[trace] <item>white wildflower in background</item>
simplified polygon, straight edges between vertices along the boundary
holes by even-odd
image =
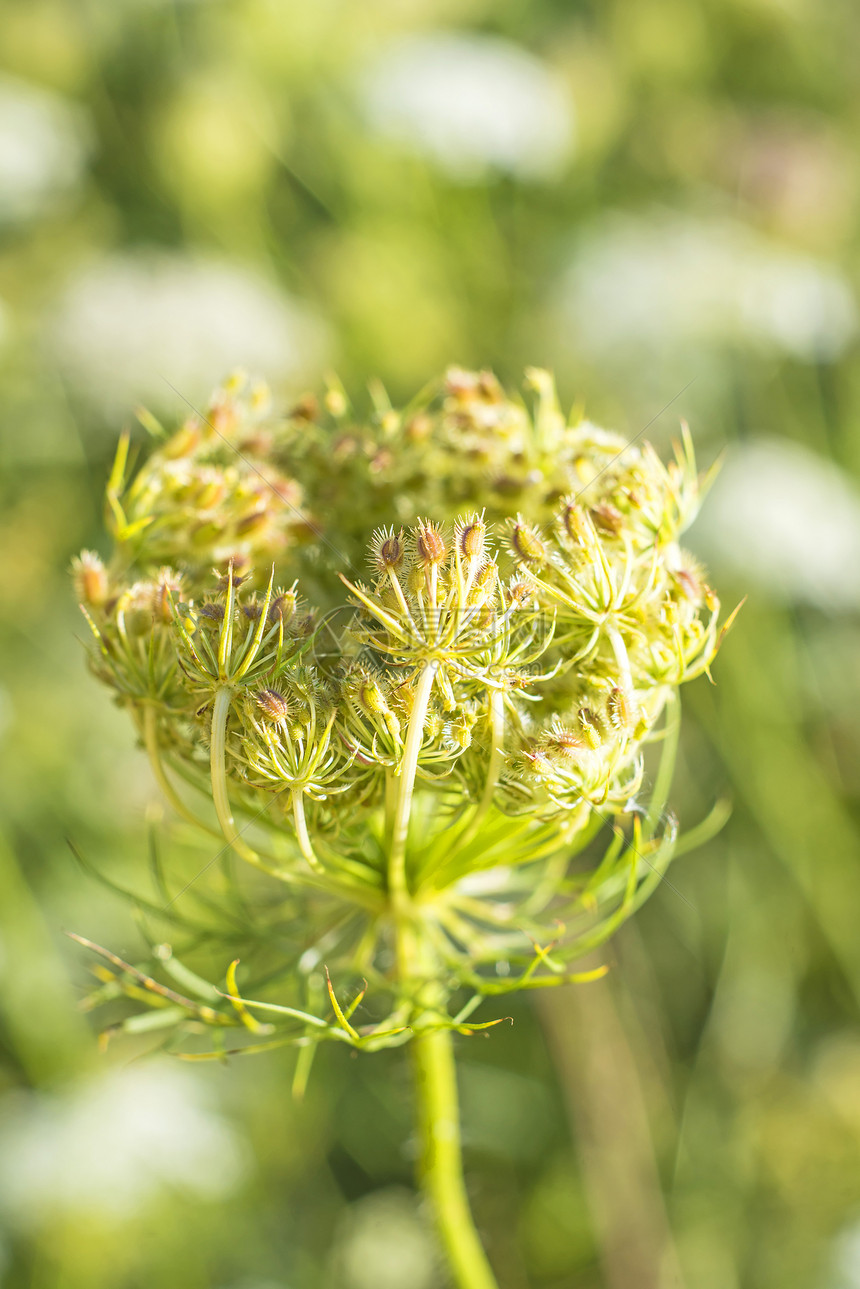
[[[860,606],[860,491],[840,469],[799,444],[783,440],[764,438],[736,446],[729,454],[709,497],[709,504],[692,531],[689,542],[716,568],[735,574],[746,585],[759,588],[784,601],[808,603],[827,610],[852,610]]]
[[[523,48],[496,36],[441,31],[405,37],[383,46],[364,69],[359,85],[366,118],[376,132],[424,156],[461,182],[480,181],[490,171],[504,172],[531,181],[553,178],[564,168],[574,145],[574,108],[562,82],[544,62]]]
[[[320,361],[324,345],[323,327],[303,306],[254,272],[233,263],[176,255],[148,254],[109,256],[79,270],[52,311],[51,346],[64,376],[74,392],[107,418],[128,416],[142,400],[157,410],[182,406],[170,386],[192,401],[205,396],[226,366],[247,365],[274,381],[297,378]]]
[[[832,1256],[833,1274],[825,1283],[825,1289],[860,1289],[860,1220],[843,1229],[834,1240]]]
[[[82,177],[89,153],[88,134],[81,109],[55,92],[18,78],[2,75],[0,79],[0,225],[25,221],[49,211],[76,188]]]
[[[203,1199],[220,1200],[235,1189],[245,1174],[246,1152],[234,1129],[208,1104],[204,1083],[189,1071],[166,1063],[152,1063],[113,1070],[62,1095],[13,1096],[0,1103],[0,1209],[14,1224],[28,1229],[56,1216],[103,1212],[118,1218],[129,1217],[167,1188],[184,1191]]]
[[[619,216],[583,235],[562,284],[560,304],[572,345],[592,358],[629,361],[670,350],[686,350],[699,346],[738,343],[808,361],[837,359],[857,332],[858,310],[851,288],[835,267],[781,246],[740,222],[720,218],[700,219],[661,211],[644,217]]]
[[[405,1189],[389,1188],[369,1195],[350,1205],[335,1237],[334,1260],[338,1285],[345,1289],[400,1289],[404,1285],[414,1289],[429,1289],[439,1283],[437,1271],[438,1257],[434,1238],[428,1224],[421,1218],[415,1197]]]

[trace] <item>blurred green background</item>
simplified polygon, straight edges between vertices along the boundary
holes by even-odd
[[[490,367],[515,386],[526,364],[553,366],[564,396],[596,421],[665,446],[686,416],[705,464],[726,450],[725,469],[689,542],[711,565],[725,603],[750,596],[715,668],[716,687],[691,686],[673,805],[687,827],[727,794],[735,812],[721,836],[674,866],[664,887],[610,949],[607,981],[514,1006],[515,1026],[459,1043],[470,1190],[504,1289],[860,1289],[860,1220],[860,368],[857,363],[860,274],[860,10],[854,0],[314,0],[3,0],[0,4],[0,658],[0,1286],[20,1289],[440,1289],[446,1283],[411,1179],[409,1067],[400,1051],[355,1060],[338,1047],[321,1053],[303,1106],[290,1102],[290,1055],[201,1067],[145,1058],[120,1042],[99,1056],[90,1020],[77,1011],[90,963],[61,933],[72,928],[134,958],[138,942],[130,907],[80,872],[66,837],[116,880],[136,884],[158,795],[127,724],[85,672],[67,564],[82,545],[103,549],[100,499],[115,439],[141,399],[163,416],[181,415],[237,364],[269,377],[281,399],[294,398],[334,369],[357,394],[374,374],[402,399],[451,362]]]

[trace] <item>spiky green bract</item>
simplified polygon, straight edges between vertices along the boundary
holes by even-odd
[[[678,539],[695,514],[701,491],[687,430],[668,466],[653,451],[561,414],[550,376],[528,372],[533,408],[505,394],[491,374],[451,371],[427,397],[398,413],[377,392],[375,412],[362,422],[338,398],[306,399],[286,419],[271,418],[264,393],[235,379],[130,474],[125,440],[108,486],[108,514],[116,545],[108,566],[86,551],[73,570],[93,636],[92,665],[137,725],[160,785],[177,811],[211,835],[212,858],[229,850],[267,875],[263,886],[230,887],[201,915],[201,882],[157,871],[161,895],[145,911],[173,928],[148,963],[133,967],[105,952],[101,986],[154,1007],[123,1022],[129,1029],[161,1024],[179,1040],[209,1032],[213,1045],[186,1055],[218,1055],[234,1030],[237,1050],[332,1040],[369,1049],[448,1029],[465,1031],[496,1022],[470,1019],[484,997],[595,976],[602,969],[576,964],[606,940],[658,885],[677,843],[674,821],[664,816],[682,683],[708,669],[719,645],[718,601]],[[243,960],[241,988],[233,963],[218,990],[202,978],[220,953],[222,974],[239,946]]]

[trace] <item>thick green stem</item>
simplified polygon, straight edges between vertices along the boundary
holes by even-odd
[[[424,665],[417,683],[400,772],[389,859],[389,887],[392,894],[403,898],[407,890],[405,857],[413,791],[419,756],[422,743],[427,712],[437,665],[434,661]]]
[[[415,1070],[421,1149],[419,1168],[422,1184],[433,1208],[437,1225],[458,1289],[497,1289],[497,1284],[476,1231],[469,1207],[463,1176],[455,1061],[450,1030],[417,1034],[412,1046]]]

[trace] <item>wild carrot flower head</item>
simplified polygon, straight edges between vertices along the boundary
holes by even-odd
[[[93,633],[92,668],[127,707],[174,807],[212,831],[212,819],[179,782],[208,796],[222,845],[284,885],[291,919],[292,956],[261,934],[255,977],[283,981],[307,1004],[309,971],[322,960],[342,978],[363,978],[391,1003],[387,1019],[356,1027],[332,991],[333,1018],[240,995],[233,967],[224,995],[179,1007],[180,1025],[276,1026],[285,1041],[331,1037],[369,1047],[404,1039],[415,1022],[467,1028],[472,998],[571,978],[570,965],[601,943],[656,885],[671,856],[677,829],[663,817],[649,745],[656,740],[670,758],[680,685],[708,670],[720,642],[719,604],[704,571],[679,543],[699,504],[701,485],[686,427],[668,465],[654,451],[562,414],[550,375],[531,369],[529,405],[504,393],[495,376],[452,369],[424,405],[399,413],[378,394],[372,415],[356,417],[339,386],[275,418],[265,392],[237,377],[216,394],[209,408],[169,434],[145,416],[156,446],[134,471],[123,439],[108,486],[108,517],[116,547],[107,565],[87,551],[73,565],[76,587]],[[590,858],[589,841],[607,824],[614,838],[602,862]],[[461,1010],[452,1018],[448,1002],[464,990]]]

